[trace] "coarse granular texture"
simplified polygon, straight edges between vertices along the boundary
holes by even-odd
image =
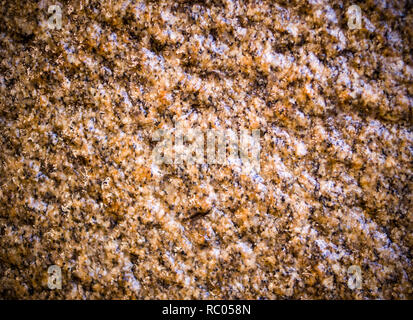
[[[48,8],[56,1],[0,0],[0,298],[79,299],[271,299],[290,298],[309,299],[413,299],[412,259],[413,237],[412,183],[413,153],[412,113],[413,98],[413,10],[411,1],[171,1],[133,1],[60,0],[63,28],[50,29]],[[260,171],[245,175],[239,162],[226,165],[196,164],[153,164],[154,132],[161,128],[172,128],[180,120],[188,129],[260,129]],[[362,28],[350,30],[346,10],[357,3],[362,11]],[[48,266],[62,267],[62,289],[48,289]],[[349,266],[361,267],[361,288],[351,288]]]

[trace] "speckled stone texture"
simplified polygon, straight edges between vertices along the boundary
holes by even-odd
[[[26,299],[259,299],[411,299],[413,282],[412,258],[413,238],[412,182],[413,140],[412,125],[413,65],[412,60],[413,16],[412,1],[151,1],[61,1],[63,22],[61,30],[51,30],[47,26],[49,1],[0,0],[0,297]],[[151,159],[154,130],[173,127],[177,121],[196,129],[261,129],[260,173],[244,174],[240,165],[154,165]],[[361,30],[348,29],[346,11],[351,4],[359,4],[363,17]],[[47,285],[47,269],[51,265],[61,266],[63,277],[62,289],[50,290]],[[358,265],[362,272],[362,289],[349,289],[348,267]]]

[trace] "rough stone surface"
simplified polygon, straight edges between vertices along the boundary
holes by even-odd
[[[61,1],[63,22],[62,30],[51,30],[47,26],[49,1],[1,0],[0,7],[0,298],[77,299],[244,299],[315,298],[338,299],[411,299],[413,234],[412,185],[413,142],[412,125],[413,64],[412,60],[413,16],[411,1],[365,1],[358,3],[363,12],[362,30],[348,30],[346,11],[355,2],[311,0],[307,1]],[[151,160],[154,130],[173,126],[178,121],[196,129],[260,129],[261,172],[245,175],[239,162],[228,165],[154,165]],[[47,268],[54,264],[62,267],[63,283],[61,291],[47,288]],[[354,264],[362,269],[362,289],[348,288],[348,268]]]

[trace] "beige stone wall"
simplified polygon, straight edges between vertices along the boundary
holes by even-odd
[[[412,60],[412,6],[406,1],[362,1],[362,29],[349,30],[346,10],[354,3],[347,1],[102,1],[89,0],[61,1],[62,27],[50,29],[48,8],[56,2],[1,0],[0,11],[0,298],[83,299],[223,299],[294,298],[359,299],[368,298],[401,299],[412,298],[412,177],[413,145],[412,122],[413,67]],[[157,142],[152,139],[157,129],[172,128],[180,120],[186,128],[223,130],[260,129],[260,172],[245,173],[240,162],[225,165],[197,164],[153,164],[151,156]],[[48,289],[48,269],[53,264],[62,270],[62,289]],[[349,267],[360,266],[362,287],[351,289]]]

